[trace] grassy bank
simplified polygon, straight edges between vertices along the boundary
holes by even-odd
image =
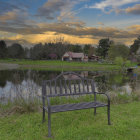
[[[6,100],[8,101],[4,103],[0,103],[0,117],[2,116],[6,116],[17,113],[24,114],[22,113],[27,113],[38,112],[42,111],[42,100],[41,96],[33,97],[31,96],[30,98],[26,99],[25,99],[21,96],[21,97],[16,98],[11,101],[12,100]],[[110,100],[112,105],[119,104],[129,103],[137,101],[140,101],[140,91],[136,91],[136,92],[129,95],[128,93],[122,93],[124,94],[117,92],[119,91],[112,91],[106,94],[108,94],[110,98]],[[67,104],[67,103],[71,104],[72,103],[87,102],[89,102],[93,101],[94,97],[94,95],[85,95],[85,96],[67,97],[58,97],[50,98],[51,105]],[[97,101],[106,102],[107,104],[107,97],[104,95],[97,94]],[[47,106],[47,101],[46,104]]]
[[[139,112],[140,106],[140,102],[135,102],[131,103],[116,105],[112,105],[111,108],[111,117],[112,125],[110,126],[107,125],[107,119],[106,110],[105,108],[101,108],[97,109],[97,114],[98,115],[94,116],[93,109],[84,110],[68,112],[52,114],[52,132],[53,138],[51,139],[60,140],[114,140],[136,140],[140,139],[140,110]],[[47,130],[46,123],[42,124],[41,122],[42,116],[42,114],[37,112],[35,113],[16,114],[5,117],[0,117],[0,140],[7,140],[5,139],[12,140],[44,140],[48,139],[47,136]]]
[[[121,69],[121,67],[117,65],[111,64],[107,64],[103,63],[103,64],[95,62],[73,62],[59,61],[61,60],[55,61],[39,60],[34,60],[36,61],[30,60],[21,60],[13,59],[15,60],[11,59],[6,59],[4,60],[0,60],[0,63],[17,64],[22,68],[26,69],[28,68],[32,69],[53,70],[117,70]]]

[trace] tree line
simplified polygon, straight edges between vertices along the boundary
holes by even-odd
[[[15,43],[10,46],[7,46],[4,40],[1,40],[0,43],[0,58],[3,58],[26,59],[26,58],[35,60],[52,59],[61,59],[65,52],[71,51],[74,52],[83,52],[84,54],[88,54],[91,47],[91,45],[85,45],[84,48],[81,46],[77,44],[76,45],[60,42],[53,43],[49,43],[41,44],[43,43],[35,44],[32,48],[24,47],[21,44]]]
[[[0,43],[0,58],[5,58],[24,59],[29,59],[38,60],[57,59],[61,59],[65,52],[69,51],[76,52],[82,52],[90,57],[91,56],[94,54],[98,56],[103,59],[108,59],[112,61],[117,57],[121,57],[124,59],[129,59],[135,56],[138,56],[135,58],[139,59],[138,51],[140,54],[140,35],[129,48],[126,45],[122,44],[115,44],[114,41],[113,41],[108,38],[106,38],[99,40],[99,43],[96,48],[89,44],[87,44],[83,46],[77,44],[75,45],[63,42],[64,41],[52,43],[48,43],[42,44],[43,43],[36,44],[31,48],[26,47],[26,48],[21,45],[22,44],[15,43],[9,46],[7,46],[4,40],[1,40]]]

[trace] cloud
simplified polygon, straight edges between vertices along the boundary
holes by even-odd
[[[61,21],[66,18],[69,19],[67,18],[73,19],[75,14],[76,14],[77,10],[75,11],[73,11],[74,6],[80,3],[81,2],[86,1],[88,0],[75,0],[77,1],[73,0],[48,0],[43,6],[38,9],[38,13],[37,15],[41,17],[45,17],[47,19],[52,20],[56,18],[56,16],[59,21],[61,20]]]
[[[108,25],[112,22],[106,23],[104,24],[109,26],[108,27],[104,26],[103,27],[104,23],[100,22],[98,22],[98,24],[103,26],[93,27],[86,27],[85,23],[81,21],[76,18],[76,14],[82,10],[84,8],[79,5],[80,9],[76,9],[75,6],[76,5],[80,4],[81,2],[85,2],[88,0],[48,0],[43,6],[38,9],[39,20],[35,19],[37,18],[36,16],[32,17],[31,16],[29,12],[26,8],[22,8],[25,10],[23,10],[17,6],[12,5],[9,9],[7,8],[11,5],[10,3],[4,8],[9,10],[2,10],[0,9],[0,31],[4,33],[5,31],[5,36],[3,33],[4,39],[6,39],[6,35],[9,41],[27,42],[31,43],[46,42],[51,40],[51,38],[55,38],[57,36],[61,35],[65,37],[66,39],[76,43],[83,43],[87,42],[90,43],[97,43],[98,40],[102,38],[109,37],[110,37],[115,40],[123,41],[128,42],[132,39],[135,38],[140,35],[140,31],[139,27],[140,25],[134,25],[127,28],[122,29],[114,27],[116,25],[115,24],[120,27],[120,25],[125,24],[125,27],[128,22],[128,21],[121,23],[119,22],[121,21],[116,21],[110,26]],[[104,0],[99,3],[95,3],[93,7],[91,8],[97,8],[103,10],[110,8],[109,10],[115,9],[117,7],[121,7],[123,5],[130,3],[130,0],[112,0]],[[135,6],[124,9],[123,12],[135,14],[139,14],[139,6],[140,4],[135,5]],[[47,19],[53,19],[54,23],[46,22],[45,23],[44,17]],[[134,20],[130,20],[135,23],[128,24],[130,25],[134,24],[139,23],[138,21],[134,22]],[[2,35],[0,35],[1,40],[2,39]],[[138,0],[134,0],[135,3]],[[118,8],[118,12],[120,10],[122,10]],[[0,8],[3,8],[1,6],[0,4]]]
[[[9,23],[1,24],[0,25],[0,31],[11,32],[11,33],[15,33],[23,35],[36,34],[43,34],[46,32],[55,32],[59,34],[64,34],[78,36],[88,35],[93,37],[104,37],[121,38],[133,38],[139,36],[140,32],[140,30],[135,29],[131,27],[125,29],[121,29],[114,27],[85,27],[83,22],[69,22],[51,23],[34,23],[34,26],[26,23],[28,23],[26,20],[25,23],[19,23],[18,26],[10,26]]]
[[[21,44],[24,46],[32,46],[27,44],[33,44],[41,42],[43,43],[48,42],[52,42],[57,38],[61,36],[62,37],[64,37],[64,40],[73,44],[77,43],[86,44],[98,44],[98,42],[101,38],[105,38],[108,37],[116,42],[119,42],[124,43],[127,45],[129,45],[139,36],[140,32],[140,25],[135,25],[127,27],[125,30],[120,29],[116,28],[104,27],[100,27],[96,28],[92,27],[78,27],[77,24],[78,24],[77,22],[75,27],[73,22],[71,27],[69,23],[53,24],[55,23],[51,24],[41,23],[35,26],[39,27],[37,28],[27,28],[27,27],[17,32],[16,34],[14,33],[2,32],[6,35],[0,36],[0,39],[2,39],[6,40],[9,44],[12,43],[16,42]]]
[[[19,9],[19,7],[15,5],[11,4],[7,2],[0,1],[0,14],[4,13],[5,12],[12,11],[14,9]]]
[[[107,9],[111,12],[115,10],[113,9],[117,9],[117,8],[122,6],[125,5],[132,3],[138,2],[140,0],[132,0],[134,1],[130,0],[105,0],[98,3],[93,4],[95,5],[89,6],[89,8],[101,9],[99,10],[106,11]]]
[[[65,34],[61,33],[51,32],[44,32],[44,34],[35,34],[21,35],[17,34],[17,35],[11,37],[7,37],[5,38],[6,42],[8,42],[10,44],[16,42],[22,44],[24,46],[32,46],[34,44],[42,42],[43,43],[49,42],[53,42],[56,38],[63,37],[64,37],[64,41],[67,42],[74,44],[98,44],[98,41],[104,37],[93,35],[81,35],[81,36]],[[127,45],[131,45],[132,43],[136,38],[137,37],[125,38],[113,38],[110,36],[109,36],[111,40],[115,40],[113,41],[118,42],[125,44],[124,43]]]
[[[37,23],[31,20],[29,20],[30,16],[29,16],[27,11],[23,11],[19,9],[14,9],[11,11],[9,11],[2,14],[0,14],[0,31],[5,31],[14,33],[18,33],[19,32],[23,30],[21,29],[27,28],[34,27],[34,24]]]
[[[123,9],[116,9],[115,12],[121,14],[125,14],[123,13],[127,14],[140,15],[140,4],[137,4],[132,7],[130,7]]]
[[[53,31],[51,32],[55,31],[53,32],[63,33],[67,32],[68,34],[72,34],[70,33],[71,31],[69,30],[73,30],[73,33],[75,28],[80,28],[84,26],[84,22],[67,22],[63,23],[65,22],[55,23],[35,23],[32,25],[33,24],[29,24],[28,25],[29,21],[24,21],[24,23],[16,23],[16,26],[11,26],[9,22],[7,23],[0,24],[0,30],[3,31],[15,33],[22,34],[22,35],[29,34],[42,34],[47,31]]]
[[[3,22],[7,21],[8,20],[17,20],[15,19],[19,18],[18,15],[19,10],[12,10],[14,11],[9,11],[5,13],[2,15],[0,15],[0,21]]]
[[[135,32],[139,33],[140,36],[140,25],[133,25],[126,28],[128,29],[130,33],[137,33]]]
[[[98,22],[98,25],[104,26],[104,23],[100,22]]]
[[[24,12],[28,9],[27,8],[22,2],[22,7],[21,4],[19,1],[15,1],[17,2],[14,4],[14,0],[12,2],[8,1],[10,2],[6,1],[8,2],[4,1],[0,1],[0,15],[2,15],[4,13],[15,10],[19,10]]]
[[[10,1],[4,2],[0,1],[0,27],[3,28],[1,27],[5,28],[1,30],[4,31],[6,27],[8,28],[7,31],[10,28],[14,27],[18,28],[20,27],[27,26],[26,21],[28,21],[29,16],[26,8],[24,5],[20,6],[18,1],[15,6],[14,2],[16,1],[13,0],[12,4],[11,5]]]
[[[26,47],[29,46],[34,46],[32,45],[42,42],[40,43],[53,42],[58,38],[61,37],[63,37],[65,42],[68,42],[74,44],[85,44],[89,43],[92,44],[96,44],[98,43],[98,39],[94,39],[89,37],[90,36],[81,36],[83,37],[69,35],[63,34],[58,34],[55,32],[45,32],[44,34],[40,34],[26,35],[16,35],[11,37],[5,38],[6,44],[7,42],[10,46],[11,44],[16,42],[21,44]]]
[[[67,1],[59,0],[48,0],[43,6],[38,9],[39,14],[37,15],[42,16],[48,19],[54,19],[54,17],[56,13],[57,12],[61,12],[59,11],[69,3]]]
[[[126,8],[125,11],[125,12],[129,14],[140,15],[140,4],[136,4],[135,6]]]

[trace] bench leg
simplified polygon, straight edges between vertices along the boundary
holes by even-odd
[[[48,110],[48,137],[51,137],[51,112],[52,111]]]
[[[96,115],[96,108],[94,108],[94,115]]]
[[[43,118],[42,123],[46,122],[45,121],[45,110],[43,106]]]
[[[108,120],[108,125],[111,125],[110,118],[110,106],[109,104],[107,108]]]

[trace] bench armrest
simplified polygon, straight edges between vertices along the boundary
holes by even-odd
[[[110,98],[108,94],[99,92],[94,92],[97,94],[101,94],[106,96],[108,100],[108,105],[110,105]]]

